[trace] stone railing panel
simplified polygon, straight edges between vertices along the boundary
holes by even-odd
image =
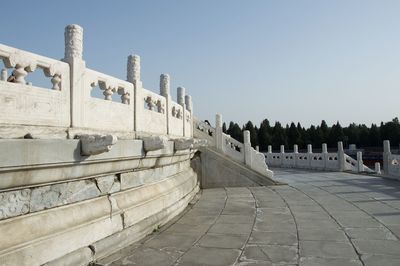
[[[205,122],[194,118],[193,121],[193,128],[194,132],[193,133],[194,137],[204,139],[206,139],[211,146],[215,146],[215,139],[216,133],[215,129]]]
[[[132,100],[134,93],[133,84],[93,70],[87,69],[86,68],[84,78],[85,92],[84,92],[82,117],[83,127],[103,130],[120,131],[134,131],[134,111],[133,100]],[[104,99],[95,98],[91,97],[91,89],[98,87],[103,91]],[[116,102],[112,101],[112,94],[116,94],[120,95],[120,101]]]
[[[169,111],[168,109],[169,115],[169,134],[177,136],[183,136],[184,134],[184,127],[183,129],[184,121],[184,110],[182,106],[175,102],[171,100],[169,102]]]
[[[282,164],[284,167],[291,168],[295,167],[296,163],[296,159],[295,154],[287,153],[286,155],[285,153],[281,155]]]
[[[339,161],[338,154],[336,153],[329,153],[325,154],[325,165],[326,169],[331,170],[335,170],[339,169]]]
[[[265,153],[265,158],[268,165],[273,166],[281,166],[282,162],[282,157],[280,153],[267,153],[266,155]]]
[[[249,167],[255,171],[267,176],[271,178],[273,177],[273,171],[269,170],[266,162],[266,158],[264,154],[259,152],[252,148],[250,150],[252,159],[251,160],[251,166]]]
[[[234,139],[229,135],[222,133],[223,149],[224,154],[230,157],[235,160],[239,161],[240,162],[244,162],[244,145],[238,141]]]
[[[325,154],[321,153],[312,153],[314,154],[310,154],[310,167],[313,169],[324,169],[325,167]]]
[[[137,116],[137,131],[144,132],[159,134],[167,134],[167,112],[166,110],[167,106],[165,97],[151,91],[142,88],[137,94],[140,103],[141,99],[143,104],[143,109]],[[183,127],[183,125],[180,126]]]
[[[396,176],[399,177],[400,175],[400,155],[390,154],[388,157],[388,174],[392,176]]]
[[[310,168],[311,154],[305,153],[297,153],[299,154],[295,154],[296,160],[296,167],[301,168],[307,169]]]
[[[1,88],[0,93],[0,111],[3,115],[0,118],[0,124],[28,125],[60,127],[68,127],[70,123],[70,86],[69,65],[66,63],[10,47],[0,44],[0,58],[8,69],[12,69],[10,75],[6,69],[3,69],[0,84]],[[44,76],[51,78],[50,83],[52,88],[48,89],[35,86],[26,82],[26,77],[35,70],[37,71],[42,70]]]
[[[353,171],[357,172],[358,168],[357,167],[357,160],[356,160],[345,154],[345,170],[349,171]]]

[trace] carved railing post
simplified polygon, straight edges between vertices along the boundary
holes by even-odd
[[[250,132],[249,130],[245,130],[243,133],[244,145],[244,150],[245,164],[251,167],[252,163],[252,155],[251,148],[252,150],[251,143]]]
[[[185,113],[186,113],[184,117],[186,120],[186,125],[185,129],[188,137],[193,137],[193,106],[192,99],[190,95],[185,95],[185,102],[186,108]]]
[[[344,171],[345,167],[345,158],[344,153],[343,142],[339,141],[338,144],[338,157],[339,167],[339,171]]]
[[[380,163],[379,162],[375,162],[375,173],[377,174],[381,174],[381,170]]]
[[[177,100],[178,104],[179,104],[184,107],[185,105],[185,88],[183,87],[178,87],[177,90]]]
[[[384,174],[389,175],[389,158],[391,154],[390,141],[388,140],[384,140],[383,143],[383,168]]]
[[[216,131],[215,138],[216,146],[218,150],[223,151],[223,146],[222,139],[223,141],[222,130],[222,116],[221,114],[217,114],[216,117]]]
[[[142,83],[140,79],[141,66],[140,65],[140,56],[136,55],[129,55],[127,59],[127,81],[133,84],[134,86],[134,100],[133,98],[134,105],[134,109],[133,107],[134,112],[133,116],[134,120],[134,132],[135,130],[137,132],[141,130],[138,128],[139,122],[138,124],[138,119],[140,118],[143,113],[144,106],[143,102],[142,93]]]
[[[285,153],[285,146],[284,145],[280,145],[280,153],[283,154]]]
[[[268,145],[268,153],[272,153],[272,145]]]
[[[362,153],[363,152],[359,151],[357,153],[357,170],[358,172],[362,172],[364,169],[364,167],[362,157]]]
[[[322,153],[328,153],[327,146],[326,142],[325,144],[324,142],[322,145]]]
[[[167,74],[161,74],[160,77],[160,95],[164,96],[165,97],[170,97],[170,76]]]
[[[84,76],[83,74],[86,68],[85,63],[82,57],[83,53],[83,28],[75,24],[66,26],[64,35],[65,39],[65,53],[63,61],[69,63],[70,67],[71,107],[71,127],[84,127],[84,113],[83,109],[85,94],[88,89],[84,87]]]
[[[293,151],[293,153],[298,153],[298,145],[296,144],[294,144]]]
[[[309,144],[307,146],[307,153],[312,154],[310,153],[314,153],[312,151],[312,146],[313,145]]]

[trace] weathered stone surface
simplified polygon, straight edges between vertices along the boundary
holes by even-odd
[[[208,141],[209,140],[203,139],[196,139],[198,138],[194,139],[193,144],[193,148],[198,149],[198,148],[207,146],[209,144]]]
[[[0,220],[3,219],[13,217],[24,214],[28,213],[30,209],[29,203],[31,196],[31,189],[24,189],[20,190],[5,192],[0,192]]]
[[[175,150],[184,150],[192,148],[194,143],[194,139],[187,139],[181,138],[183,139],[175,139],[174,142],[174,146]]]
[[[110,151],[113,144],[114,145],[117,141],[117,137],[113,135],[104,135],[106,136],[98,135],[90,135],[84,134],[86,135],[80,135],[79,138],[81,142],[81,154],[85,156],[95,155]]]
[[[189,160],[186,161],[160,167],[131,172],[123,173],[120,174],[121,185],[121,189],[126,189],[140,186],[149,183],[158,181],[170,176],[177,174],[189,168]]]
[[[101,194],[113,193],[118,191],[121,189],[121,185],[119,181],[117,176],[113,175],[108,175],[110,176],[106,176],[95,178],[95,181],[99,190],[100,190]]]
[[[165,136],[151,136],[147,137],[144,137],[142,138],[143,142],[143,147],[146,152],[151,151],[160,150],[165,148],[168,144],[168,138]]]
[[[82,180],[84,181],[79,181],[52,185],[40,187],[32,189],[32,194],[30,204],[30,211],[33,212],[58,206],[75,202],[77,202],[99,196],[101,194],[94,181],[90,180]]]

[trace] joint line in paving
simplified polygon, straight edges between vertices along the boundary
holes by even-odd
[[[332,219],[337,223],[339,227],[343,232],[357,255],[359,260],[362,264],[364,266],[365,266],[365,264],[363,260],[361,259],[361,255],[357,250],[349,235],[348,234],[337,220],[324,208],[322,204],[321,204],[313,198],[306,193],[297,188],[293,186],[289,185],[291,187],[296,190],[305,195],[309,198],[314,202],[320,206],[329,216]]]
[[[228,197],[228,192],[227,194],[226,188],[224,188],[225,194],[226,195],[225,198],[224,204],[221,210],[217,215],[216,217],[217,217],[212,224],[210,224],[207,230],[192,244],[190,248],[180,254],[180,256],[170,265],[179,265],[180,260],[192,247],[196,246],[199,241],[207,234],[212,227],[214,225],[215,225],[218,219],[218,217],[220,217],[226,206],[227,201]]]
[[[298,225],[294,214],[285,198],[277,191],[272,188],[271,189],[272,191],[280,197],[284,201],[286,205],[289,210],[290,213],[293,218],[295,225],[296,229],[297,243],[297,265],[301,264],[300,263],[300,251],[299,234]]]

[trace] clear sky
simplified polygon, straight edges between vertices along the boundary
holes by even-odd
[[[330,124],[339,120],[343,126],[351,122],[364,123],[387,121],[399,115],[400,85],[400,1],[377,0],[373,1],[355,0],[319,1],[315,0],[281,1],[214,1],[151,1],[16,1],[9,7],[3,3],[2,22],[0,29],[0,43],[54,58],[62,58],[64,50],[64,27],[68,24],[78,24],[84,27],[84,57],[88,67],[123,79],[126,79],[126,57],[131,53],[140,54],[142,63],[142,78],[145,88],[158,92],[160,73],[171,74],[171,86],[174,99],[177,86],[184,86],[193,99],[195,114],[198,118],[214,121],[215,113],[222,113],[225,121],[233,120],[243,124],[250,119],[257,124],[264,118],[285,123],[300,121],[303,125],[318,124],[323,118]]]

